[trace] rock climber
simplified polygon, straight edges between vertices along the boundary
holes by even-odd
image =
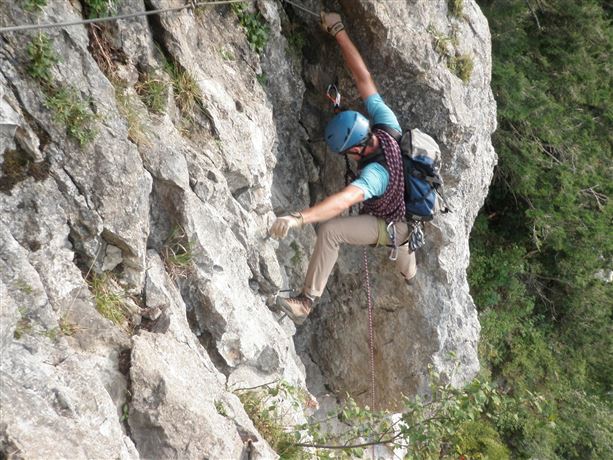
[[[325,139],[329,149],[338,154],[345,155],[358,163],[358,177],[343,189],[308,208],[277,218],[268,232],[276,239],[284,238],[292,228],[301,228],[305,225],[323,222],[318,228],[316,244],[310,260],[303,288],[298,294],[287,298],[278,297],[278,305],[297,324],[302,324],[310,313],[316,301],[322,294],[337,258],[340,244],[361,245],[392,245],[398,269],[408,282],[416,275],[415,254],[405,245],[396,244],[408,240],[409,229],[405,221],[404,184],[400,146],[388,132],[390,128],[400,134],[401,128],[395,115],[382,99],[360,54],[348,35],[339,14],[321,12],[321,27],[335,39],[341,50],[344,60],[354,79],[360,96],[364,102],[369,119],[355,111],[343,111],[334,116],[325,128]],[[354,205],[364,202],[360,216],[337,217],[344,211]],[[386,168],[378,161],[372,161],[376,156],[380,158],[384,155]],[[378,129],[383,124],[389,129]]]

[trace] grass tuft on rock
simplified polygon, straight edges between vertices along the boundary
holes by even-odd
[[[453,73],[457,76],[465,83],[469,81],[473,71],[474,63],[472,56],[468,54],[460,54],[462,55],[453,56],[448,59],[448,66]]]
[[[150,72],[141,76],[140,80],[134,87],[143,102],[152,112],[160,114],[166,110],[167,100],[167,86],[165,82]]]
[[[110,276],[104,274],[93,276],[89,283],[91,291],[94,296],[97,311],[104,317],[108,319],[117,325],[121,325],[125,324],[127,320],[125,302],[123,293],[118,292],[112,285]]]
[[[65,316],[61,316],[59,323],[59,331],[62,336],[74,336],[81,329],[78,325],[71,321]]]
[[[49,175],[49,164],[45,161],[34,163],[24,150],[18,147],[16,150],[9,150],[5,151],[3,161],[0,167],[1,174],[0,177],[0,191],[10,194],[13,187],[18,183],[31,177],[38,181],[46,179]]]
[[[27,309],[24,307],[20,307],[18,310],[21,317],[18,321],[14,330],[13,337],[18,340],[21,339],[24,335],[29,334],[33,332],[33,327],[31,319],[29,317]]]
[[[150,133],[146,126],[142,121],[141,117],[134,103],[133,99],[137,99],[135,95],[131,94],[129,89],[123,84],[119,82],[114,82],[116,100],[118,109],[120,113],[126,121],[128,129],[128,138],[137,145],[144,145],[146,146],[151,144],[148,137]]]
[[[465,83],[469,81],[473,71],[474,63],[472,55],[468,54],[459,54],[456,49],[459,45],[457,35],[457,31],[452,29],[452,33],[448,36],[437,30],[434,26],[430,25],[427,30],[431,35],[433,39],[433,47],[436,52],[446,59],[447,68]]]
[[[448,0],[448,8],[450,13],[454,16],[458,18],[462,18],[464,13],[464,0]]]
[[[194,258],[193,244],[189,240],[185,230],[181,225],[176,225],[172,230],[170,234],[164,243],[161,254],[163,260],[167,271],[173,279],[182,278],[186,278],[193,268]]]
[[[45,94],[44,106],[53,112],[52,115],[55,121],[65,126],[69,136],[76,140],[81,147],[94,140],[97,133],[94,125],[97,117],[91,112],[87,102],[81,98],[77,90],[69,86],[56,83],[53,79],[51,72],[52,66],[58,63],[59,59],[53,49],[52,41],[48,35],[40,33],[32,39],[27,48],[29,59],[27,73],[40,83]],[[34,173],[45,175],[43,170]]]
[[[97,132],[93,125],[96,120],[96,116],[89,110],[87,102],[81,98],[76,89],[69,87],[64,87],[52,92],[46,99],[44,105],[53,112],[53,117],[55,121],[64,125],[69,135],[78,142],[81,147],[91,142],[96,136]]]
[[[188,113],[192,113],[197,104],[201,103],[201,92],[199,87],[193,76],[186,70],[181,68],[176,63],[166,62],[165,69],[171,79],[175,102],[181,111]]]

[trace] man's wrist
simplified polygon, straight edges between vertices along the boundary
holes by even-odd
[[[344,29],[340,31],[333,37],[338,41],[336,42],[339,42],[345,39],[349,39],[349,37],[346,29]]]
[[[303,227],[304,225],[304,217],[301,212],[297,212],[299,211],[290,213],[290,216],[293,217],[298,220],[300,227]]]
[[[335,37],[340,33],[345,30],[344,24],[340,21],[330,27],[329,32],[333,37]]]

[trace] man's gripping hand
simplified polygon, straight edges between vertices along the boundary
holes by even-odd
[[[270,228],[269,233],[273,238],[277,239],[281,239],[287,236],[289,229],[297,227],[302,227],[303,221],[302,214],[298,213],[293,213],[288,216],[284,216],[277,218]]]
[[[321,27],[327,32],[334,37],[340,31],[344,30],[344,26],[342,22],[341,16],[337,13],[331,12],[328,13],[323,11],[320,14],[321,23]]]

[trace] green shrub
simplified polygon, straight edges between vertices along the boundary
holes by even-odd
[[[220,48],[220,54],[222,58],[226,61],[235,61],[236,57],[232,51],[232,50],[224,48]]]
[[[492,87],[498,103],[498,129],[492,139],[500,159],[486,203],[471,236],[470,288],[480,311],[482,330],[480,355],[494,380],[504,382],[507,394],[505,410],[496,414],[496,428],[515,458],[612,458],[613,442],[611,392],[613,385],[613,335],[611,327],[611,302],[613,287],[594,276],[599,270],[608,269],[613,258],[613,241],[610,236],[613,184],[611,177],[611,82],[610,53],[613,40],[609,12],[598,1],[574,2],[569,0],[529,3],[519,0],[500,2],[479,1],[492,29],[493,69]]]
[[[256,75],[256,79],[260,85],[264,88],[267,86],[268,82],[268,75],[263,72],[261,73]]]
[[[259,12],[250,12],[245,4],[241,3],[234,3],[230,6],[237,16],[241,25],[245,31],[247,39],[253,50],[260,54],[262,53],[268,41],[269,32],[269,28],[266,24],[265,20]]]
[[[430,25],[427,30],[432,35],[434,50],[439,54],[445,58],[447,66],[451,72],[460,78],[465,83],[469,81],[471,76],[474,65],[473,57],[469,54],[459,54],[456,50],[459,45],[456,31],[452,29],[452,34],[448,36],[437,30],[434,26]]]
[[[30,61],[27,68],[28,73],[42,84],[49,85],[52,81],[51,68],[60,60],[53,49],[52,42],[48,35],[39,32],[30,42],[27,48],[27,51]]]
[[[84,5],[85,3],[87,13],[89,18],[96,18],[110,16],[116,13],[117,5],[119,0],[84,0]]]
[[[303,458],[304,451],[301,447],[295,446],[296,440],[293,433],[284,428],[280,407],[274,397],[277,390],[275,386],[259,391],[242,391],[237,394],[246,412],[259,432],[281,459],[296,459]]]
[[[43,10],[43,9],[47,4],[47,0],[22,0],[23,9],[29,12],[39,12]]]
[[[298,267],[301,263],[303,259],[303,253],[299,245],[296,241],[292,241],[292,243],[290,243],[290,247],[294,252],[294,253],[291,258],[291,262],[294,267]]]
[[[294,26],[289,34],[287,38],[289,50],[290,54],[296,58],[301,58],[303,54],[303,50],[307,43],[307,40],[305,32],[296,26]]]
[[[461,425],[454,435],[454,439],[456,443],[456,452],[460,458],[479,459],[483,459],[502,460],[510,458],[510,453],[507,447],[503,443],[496,429],[491,425],[481,420],[469,421]]]
[[[486,458],[490,455],[503,455],[495,458],[508,458],[508,453],[494,428],[496,420],[492,414],[497,411],[505,404],[501,395],[487,382],[476,379],[460,390],[442,382],[437,374],[431,370],[431,395],[428,399],[406,398],[400,418],[393,422],[392,413],[385,411],[373,411],[359,406],[349,397],[337,411],[329,413],[323,420],[309,419],[306,423],[290,427],[283,427],[283,409],[279,403],[281,400],[303,410],[314,407],[309,395],[284,382],[255,389],[239,392],[239,397],[257,429],[282,458],[302,458],[306,454],[319,458],[336,458],[361,458],[370,445],[384,445],[392,449],[409,446],[406,459],[441,458],[456,458],[461,455],[468,455],[472,458]],[[326,421],[334,419],[344,423],[344,430],[325,431]]]
[[[46,98],[44,105],[53,112],[53,117],[55,121],[65,126],[68,134],[82,146],[91,142],[96,136],[97,132],[94,126],[97,117],[91,112],[86,101],[82,99],[74,88],[63,87],[57,90],[53,90]]]

